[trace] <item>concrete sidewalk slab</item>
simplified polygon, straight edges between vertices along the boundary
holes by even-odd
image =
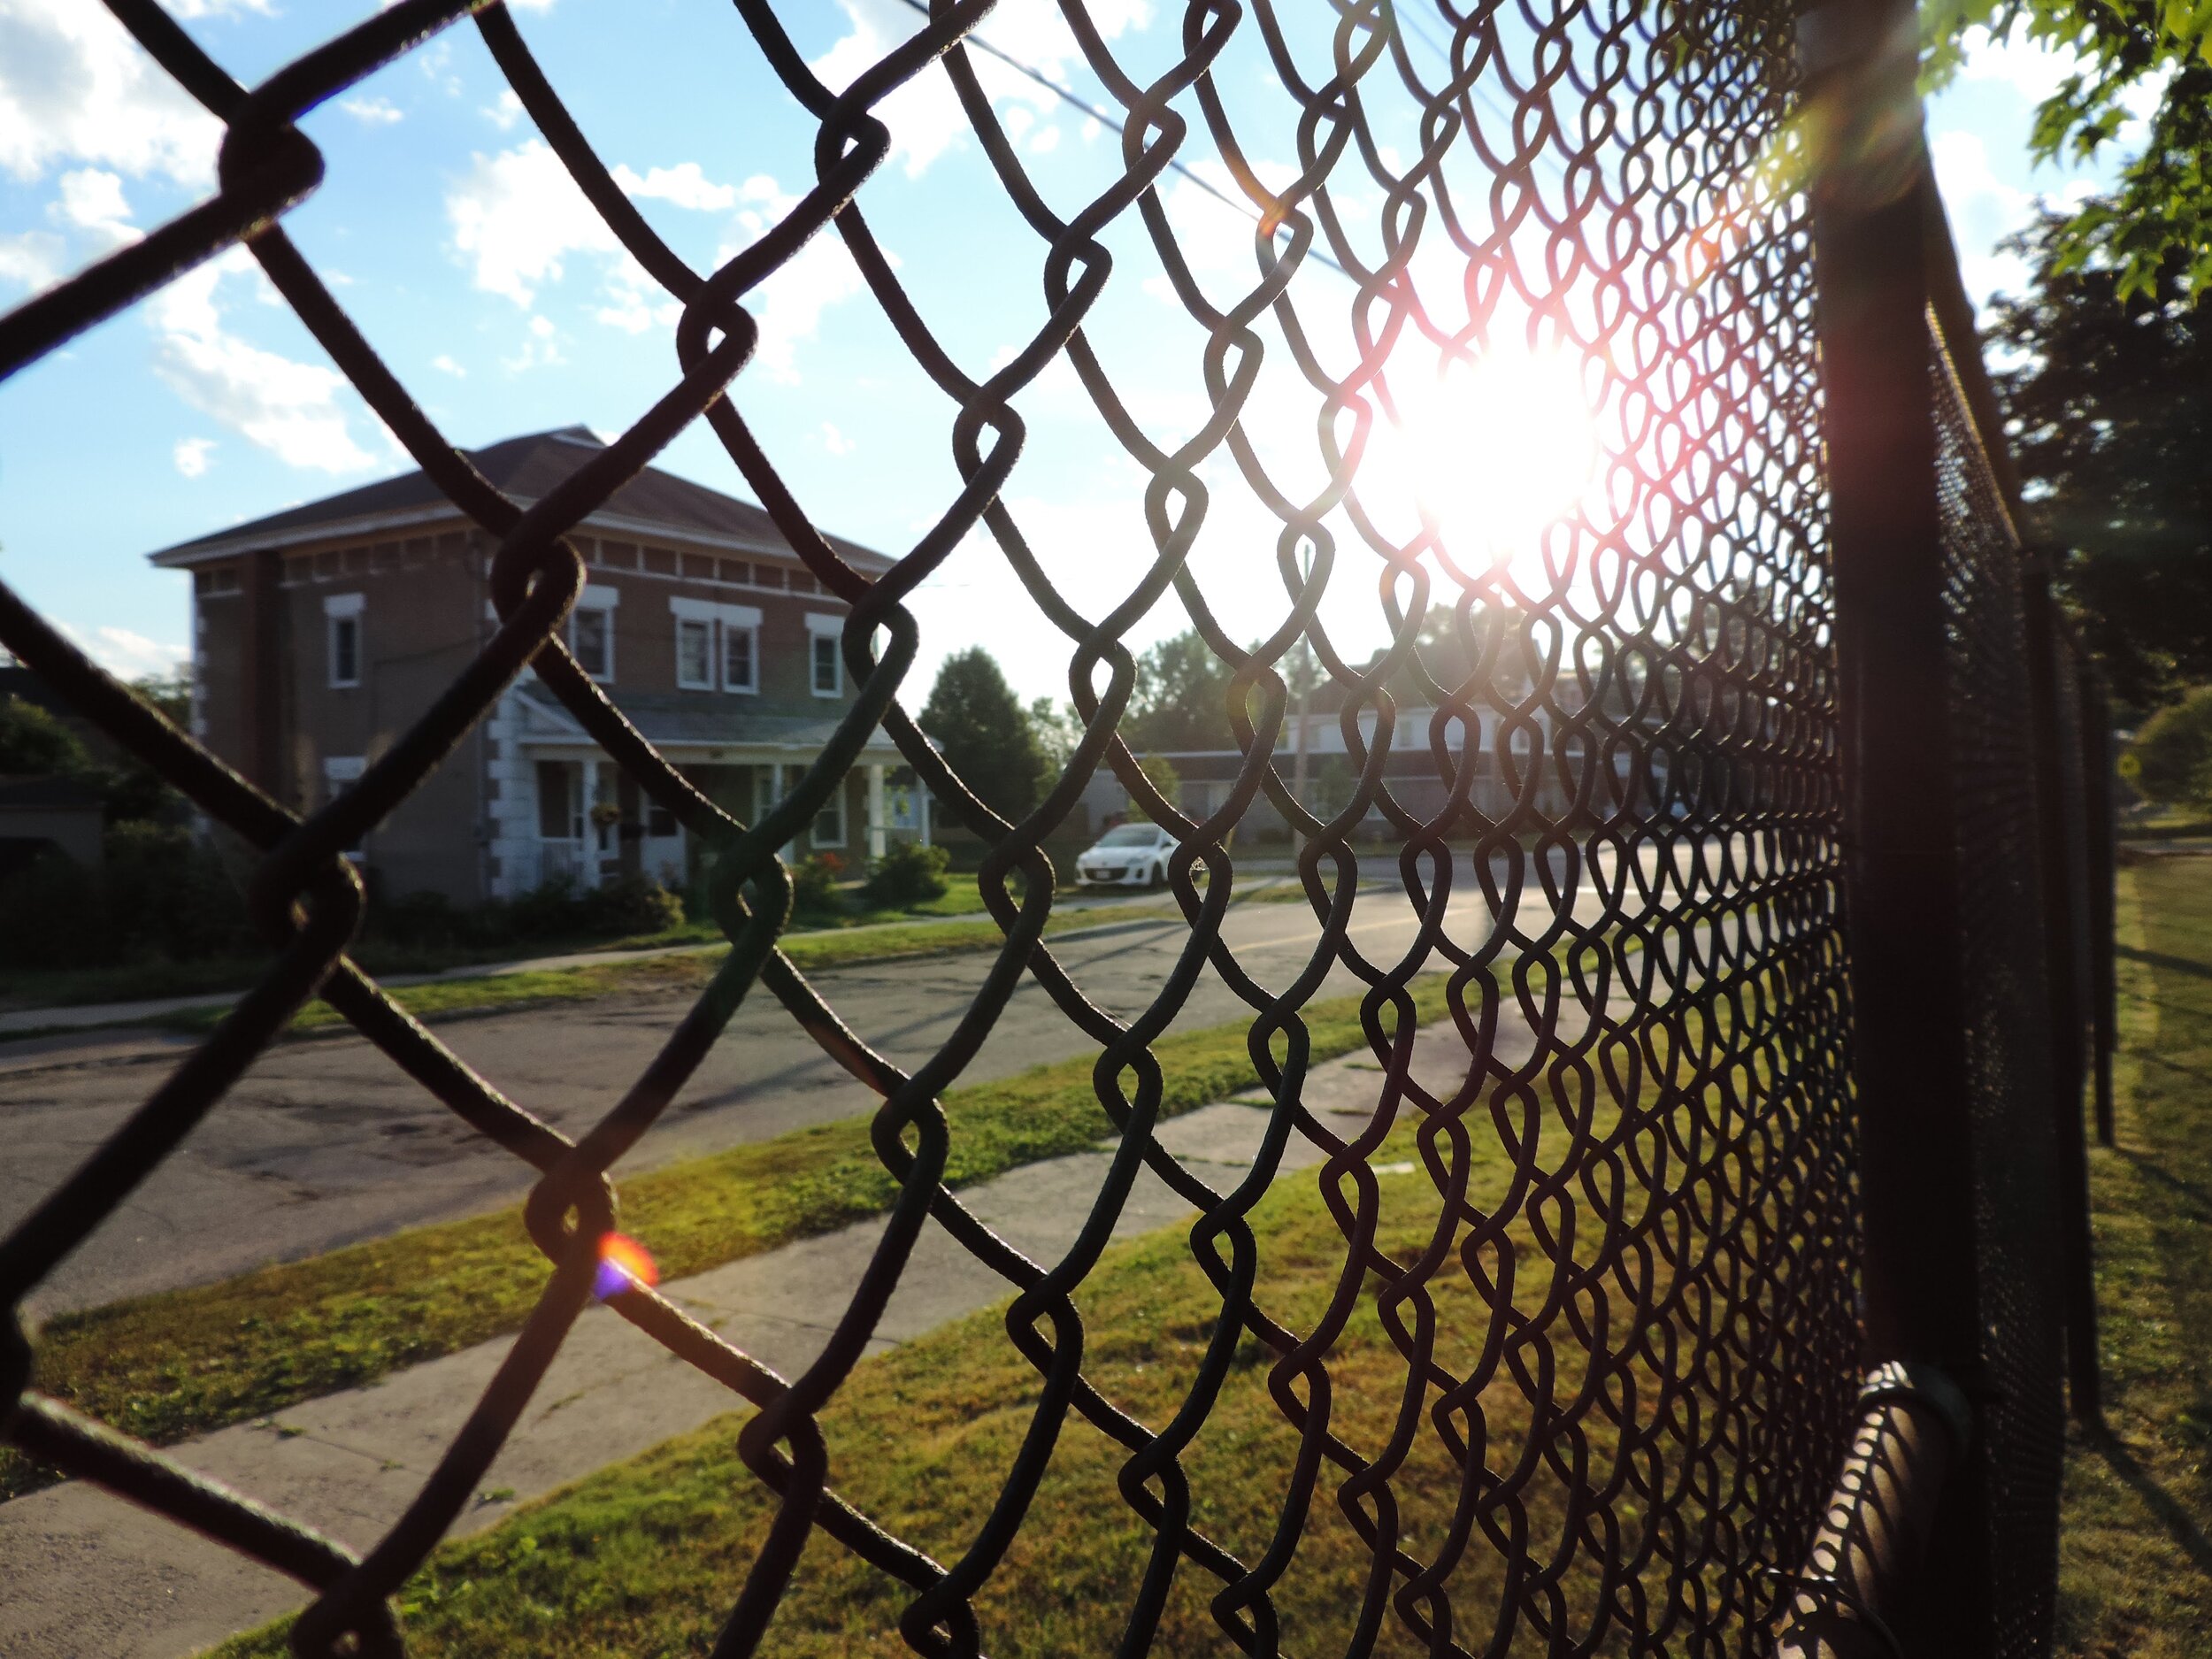
[[[305,1603],[300,1586],[87,1484],[72,1483],[0,1505],[0,1651],[67,1659],[176,1659]],[[177,1459],[361,1550],[371,1545],[412,1499],[509,1349],[503,1339],[400,1372],[374,1386],[324,1398],[173,1448]],[[580,1318],[457,1531],[480,1531],[527,1501],[696,1426],[741,1403],[607,1310],[591,1309]],[[882,1233],[880,1217],[670,1284],[666,1293],[700,1320],[787,1377],[811,1363]],[[970,1209],[1034,1259],[1049,1260],[1067,1249],[1087,1216],[1111,1156],[1105,1149],[1030,1164],[962,1194]],[[880,1352],[1008,1294],[1010,1287],[933,1225],[926,1230],[871,1347]],[[1218,1188],[1233,1184],[1248,1167],[1268,1118],[1255,1104],[1222,1102],[1163,1125],[1161,1142]],[[1308,1105],[1348,1138],[1369,1118],[1379,1079],[1372,1062],[1355,1056],[1317,1066],[1309,1080]],[[1147,1171],[1114,1228],[1124,1238],[1170,1224],[1190,1211]],[[1416,1066],[1441,1084],[1465,1063],[1456,1033],[1444,1025],[1425,1033]],[[1320,1163],[1320,1148],[1294,1134],[1283,1161],[1285,1174]]]

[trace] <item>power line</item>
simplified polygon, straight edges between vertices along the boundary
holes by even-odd
[[[961,44],[976,49],[995,58],[1118,134],[1125,132],[1126,124],[1041,71],[989,42],[976,32],[964,35]],[[1171,157],[1165,165],[1209,196],[1267,229],[1267,219],[1248,203],[1228,195],[1176,157]],[[1350,280],[1352,274],[1316,245],[1309,244],[1308,256]],[[926,0],[902,0],[905,4],[926,18],[932,16]]]

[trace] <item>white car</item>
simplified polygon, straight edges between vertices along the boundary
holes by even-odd
[[[1170,862],[1178,844],[1170,831],[1153,824],[1132,822],[1110,829],[1076,860],[1076,873],[1079,886],[1110,885],[1145,887],[1166,885]]]

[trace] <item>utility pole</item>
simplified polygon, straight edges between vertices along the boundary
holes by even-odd
[[[1310,637],[1302,633],[1300,641],[1296,695],[1296,726],[1294,742],[1292,795],[1301,808],[1306,807],[1309,744],[1308,718],[1314,672],[1313,655]],[[1310,584],[1313,554],[1310,541],[1302,547],[1301,557],[1301,590]]]

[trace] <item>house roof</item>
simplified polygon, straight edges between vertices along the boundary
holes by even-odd
[[[798,714],[758,710],[750,700],[697,694],[642,692],[610,687],[607,695],[641,734],[659,748],[728,747],[818,751],[833,739],[844,711],[843,705],[825,704],[821,714]],[[526,682],[516,688],[518,697],[528,705],[528,715],[518,738],[523,743],[589,741],[582,728],[544,686]],[[872,762],[898,759],[892,741],[879,729],[871,732],[866,747]]]
[[[417,470],[169,547],[149,556],[156,565],[182,568],[209,559],[351,531],[365,533],[464,517],[421,469]],[[764,509],[649,465],[613,494],[609,502],[583,522],[603,530],[660,534],[710,545],[788,553],[788,543]],[[586,427],[573,426],[511,438],[465,454],[495,488],[526,504],[541,499],[606,445]],[[886,557],[841,538],[830,537],[831,544],[846,558],[871,572],[888,567]]]
[[[80,780],[55,775],[27,775],[19,776],[0,776],[0,809],[80,810],[96,812],[103,808],[103,797],[97,788]]]

